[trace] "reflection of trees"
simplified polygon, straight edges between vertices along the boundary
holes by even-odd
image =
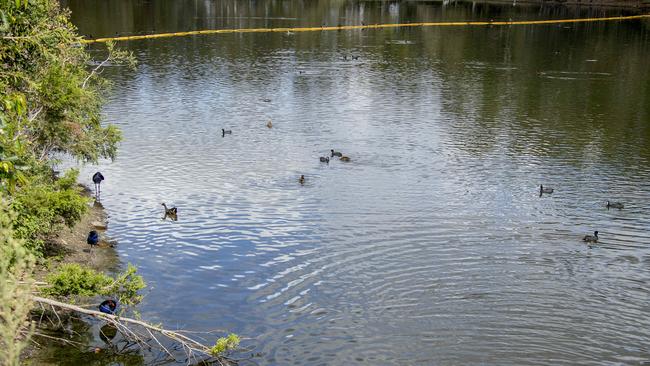
[[[316,67],[323,77],[304,78],[294,77],[290,92],[316,96],[331,88],[343,93],[359,90],[375,90],[376,80],[363,80],[358,73],[366,72],[403,89],[439,90],[441,111],[448,121],[446,126],[454,138],[468,141],[465,148],[484,152],[498,145],[514,153],[532,150],[539,154],[582,154],[587,149],[604,149],[600,153],[649,157],[650,133],[650,77],[647,63],[649,22],[627,22],[505,27],[410,28],[337,32],[313,32],[293,35],[277,34],[238,34],[133,42],[127,45],[137,54],[147,54],[146,64],[156,66],[156,76],[147,81],[153,90],[173,86],[183,95],[183,88],[193,87],[187,82],[219,83],[219,89],[259,87],[286,91],[286,75]],[[85,34],[101,34],[177,31],[208,28],[274,27],[451,20],[561,18],[616,15],[622,11],[553,7],[535,7],[456,3],[446,7],[426,2],[327,1],[258,1],[149,2],[69,0],[75,21]],[[348,53],[361,54],[362,65],[347,72],[338,69],[342,56]],[[434,77],[439,83],[414,83],[413,79],[428,80]],[[415,44],[390,43],[398,40],[412,40]]]
[[[443,110],[455,116],[456,123],[452,129],[454,137],[466,139],[471,147],[494,147],[491,141],[509,142],[512,153],[533,149],[542,154],[584,154],[587,148],[590,152],[621,157],[650,157],[650,112],[647,106],[650,100],[649,71],[642,61],[647,52],[646,33],[638,31],[635,23],[592,24],[560,29],[556,26],[494,29],[487,32],[467,32],[455,35],[466,40],[452,43],[470,46],[455,48],[448,58],[443,50],[439,57],[455,61],[442,63],[440,76],[444,79]],[[470,63],[479,62],[478,70]],[[620,47],[620,42],[626,42],[626,47]],[[459,64],[458,60],[464,60],[465,65]]]
[[[627,14],[636,10],[629,11],[557,6],[509,6],[475,3],[455,3],[445,7],[429,2],[411,2],[345,1],[327,0],[277,1],[273,0],[249,2],[233,0],[184,2],[172,1],[167,2],[110,0],[67,0],[62,3],[71,8],[74,23],[78,25],[82,33],[97,36],[111,36],[115,34],[128,34],[183,31],[202,29],[233,28],[333,26],[337,25],[440,21],[447,20],[480,20],[535,19],[589,17]]]

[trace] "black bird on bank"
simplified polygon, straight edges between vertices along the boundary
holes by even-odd
[[[101,172],[96,172],[92,177],[95,187],[95,196],[98,197],[101,192],[100,186],[101,182],[105,179]]]
[[[99,234],[94,230],[93,230],[89,232],[87,239],[87,244],[89,244],[92,252],[93,245],[94,246],[98,245],[99,241]]]
[[[108,299],[104,301],[99,305],[99,310],[100,312],[108,314],[113,315],[117,307],[117,302],[111,299]]]

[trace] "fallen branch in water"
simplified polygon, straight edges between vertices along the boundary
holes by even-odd
[[[88,315],[99,318],[114,326],[123,336],[137,343],[143,348],[155,347],[160,349],[170,357],[176,359],[172,353],[165,347],[159,339],[160,335],[182,346],[187,358],[188,364],[192,359],[194,362],[212,360],[217,362],[222,365],[228,361],[220,356],[220,352],[216,352],[214,347],[209,347],[194,339],[178,331],[174,331],[163,328],[159,326],[152,325],[140,320],[108,314],[93,310],[86,309],[75,305],[37,296],[32,296],[32,300],[42,306],[47,304],[52,310],[58,316],[54,308],[66,310]],[[222,352],[233,348],[226,347]]]

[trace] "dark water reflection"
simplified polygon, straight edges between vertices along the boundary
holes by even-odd
[[[261,355],[250,364],[586,364],[639,363],[650,360],[650,289],[650,200],[650,32],[647,21],[482,28],[424,28],[290,34],[238,34],[140,41],[120,44],[134,52],[140,64],[136,72],[110,67],[105,74],[116,83],[104,115],[123,129],[125,138],[117,162],[104,164],[103,203],[111,215],[109,233],[119,240],[120,257],[137,265],[152,287],[140,310],[144,319],[194,330],[228,329],[245,336]],[[459,4],[443,7],[437,3],[238,1],[173,2],[68,1],[81,33],[96,36],[213,28],[297,26],[473,19],[529,19],[616,15],[622,11]],[[317,158],[333,148],[343,151],[353,162],[322,164]],[[162,220],[161,201],[178,206],[178,221]],[[579,238],[599,229],[602,243],[589,248]],[[605,200],[624,201],[625,210],[606,210]],[[553,186],[556,193],[539,198],[539,184]],[[296,180],[303,173],[307,180],[303,187]],[[221,128],[234,130],[222,138]],[[83,171],[89,178],[96,166]]]

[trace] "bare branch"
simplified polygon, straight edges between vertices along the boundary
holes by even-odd
[[[85,79],[82,84],[82,88],[85,89],[87,82],[97,73],[99,69],[105,65],[111,58],[111,53],[109,50],[109,53],[106,59],[99,63],[88,75]]]
[[[107,314],[98,311],[86,309],[79,306],[61,302],[51,299],[36,296],[32,296],[32,300],[42,306],[43,304],[58,308],[72,311],[96,317],[102,319],[116,327],[122,334],[141,345],[149,345],[145,339],[147,337],[137,333],[134,329],[127,325],[132,325],[144,328],[153,341],[168,355],[173,358],[171,352],[166,348],[162,344],[154,334],[157,333],[181,345],[185,351],[187,359],[196,359],[197,354],[208,359],[214,359],[214,356],[210,353],[211,348],[192,338],[177,331],[168,330],[161,327],[152,325],[142,321],[135,319]]]

